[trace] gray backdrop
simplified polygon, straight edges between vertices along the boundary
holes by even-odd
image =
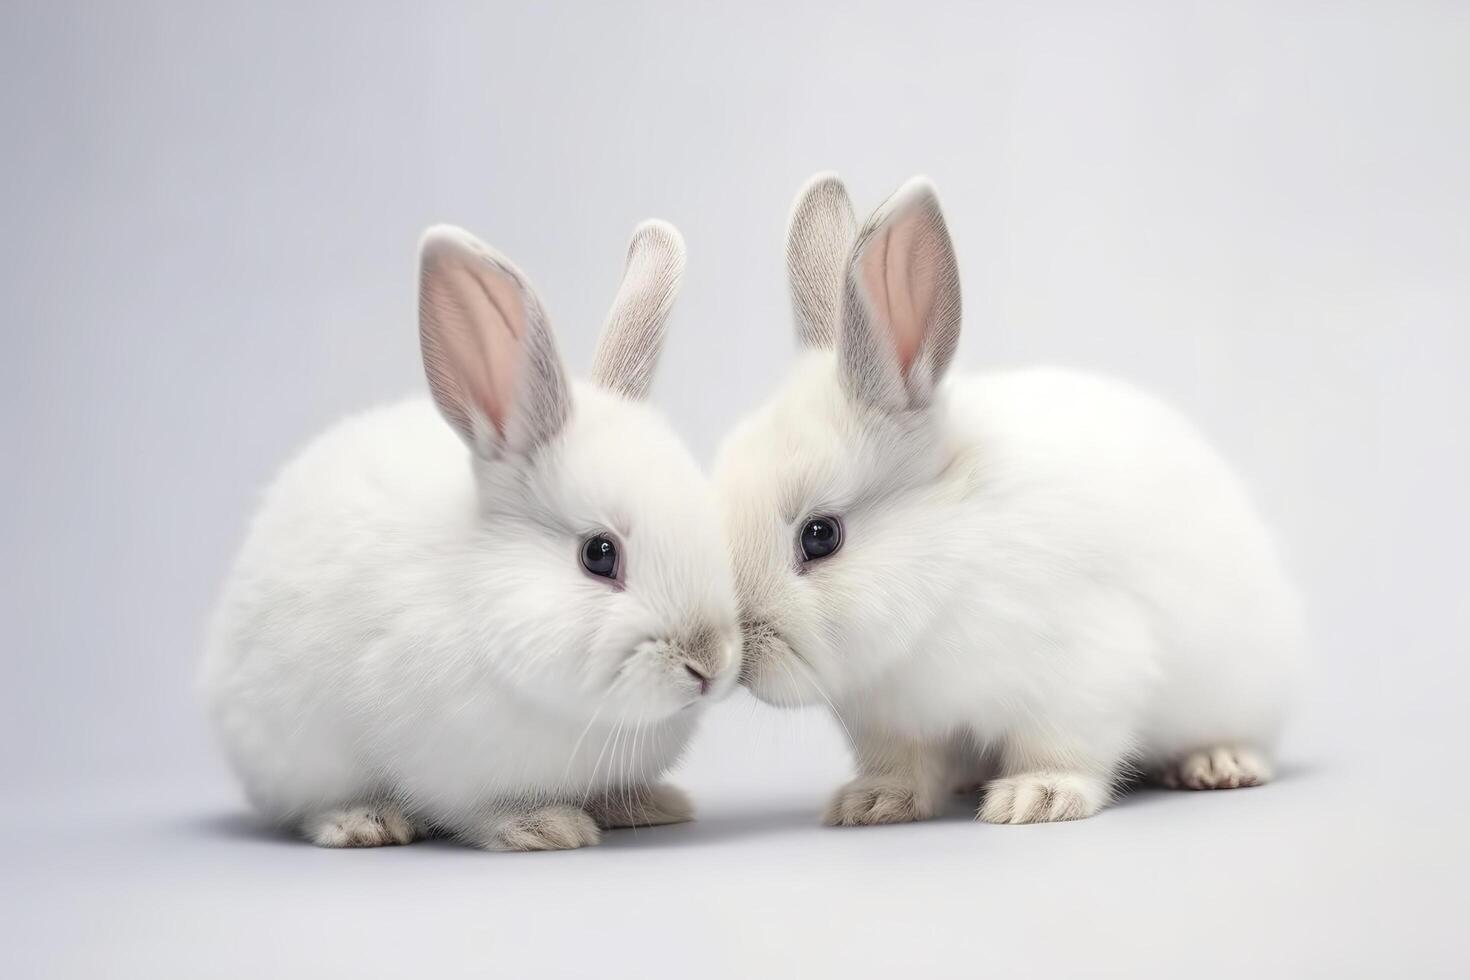
[[[203,974],[398,964],[374,937],[447,970],[504,967],[507,954],[569,973],[594,949],[604,971],[711,973],[878,966],[890,955],[947,972],[985,960],[1025,971],[1272,968],[1286,973],[1371,971],[1413,956],[1422,975],[1466,966],[1447,929],[1463,890],[1465,792],[1457,770],[1467,669],[1467,357],[1470,335],[1470,8],[1455,3],[1035,4],[241,4],[20,2],[0,14],[5,359],[0,359],[4,464],[0,601],[9,630],[0,732],[9,840],[28,842],[2,883],[8,946],[28,973],[131,968]],[[415,243],[430,222],[461,223],[515,258],[538,284],[574,368],[585,369],[635,221],[659,215],[683,229],[690,265],[654,395],[705,460],[726,427],[774,386],[791,354],[781,243],[790,196],[817,169],[842,172],[864,212],[912,173],[928,172],[940,187],[960,255],[966,312],[962,367],[1058,362],[1115,373],[1167,395],[1197,419],[1245,473],[1283,540],[1310,606],[1320,673],[1277,786],[1253,793],[1146,797],[1079,826],[1001,832],[965,821],[844,835],[809,826],[847,759],[825,718],[760,710],[743,693],[716,709],[683,775],[707,819],[598,854],[500,860],[439,847],[326,858],[254,831],[213,755],[191,690],[203,619],[261,485],[295,445],[345,412],[422,388],[415,333]],[[379,889],[428,897],[380,922]],[[612,879],[633,883],[623,900],[569,899]]]

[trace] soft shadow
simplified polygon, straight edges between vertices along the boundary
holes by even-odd
[[[771,809],[744,808],[734,811],[718,811],[699,816],[690,823],[652,827],[620,828],[605,832],[601,846],[617,849],[635,849],[653,847],[699,847],[743,838],[808,830],[821,831],[820,810],[779,805]],[[186,832],[218,840],[285,847],[310,847],[309,843],[291,831],[279,827],[247,811],[206,815],[185,820],[182,827]],[[416,849],[464,849],[465,845],[447,836],[434,835],[416,840],[411,846]]]
[[[305,844],[296,835],[249,812],[245,811],[222,814],[214,814],[190,819],[184,824],[187,828],[204,836],[242,842],[282,845]]]
[[[603,837],[603,846],[623,849],[707,846],[756,837],[801,833],[832,834],[834,830],[822,824],[822,809],[824,800],[814,805],[779,804],[763,808],[744,806],[733,809],[704,809],[691,823],[645,828],[630,828],[610,831]],[[956,794],[946,804],[944,810],[925,823],[950,823],[973,822],[978,804],[978,794]],[[872,831],[876,828],[850,828],[837,833]]]
[[[706,846],[752,837],[821,830],[819,810],[780,806],[770,809],[744,809],[729,811],[705,812],[689,823],[652,827],[622,828],[606,832],[601,846],[616,849],[627,849]]]
[[[821,823],[821,806],[781,803],[768,807],[742,806],[732,809],[706,808],[690,823],[652,827],[622,828],[605,833],[602,846],[613,849],[704,847],[750,838],[797,833],[828,833]],[[245,810],[194,817],[184,822],[185,829],[201,836],[222,840],[283,847],[310,846],[294,834]],[[1128,809],[1161,805],[1197,794],[1193,791],[1171,789],[1140,780],[1123,788],[1113,806]],[[1275,779],[1264,787],[1252,787],[1243,791],[1268,792],[1319,778],[1328,770],[1319,762],[1294,762],[1282,766]],[[956,793],[949,798],[942,812],[929,822],[942,823],[973,822],[980,798],[978,793]],[[460,849],[465,845],[441,836],[418,840],[412,847],[433,849]]]
[[[1212,792],[1268,792],[1275,788],[1287,787],[1318,778],[1326,771],[1322,764],[1313,762],[1292,762],[1279,766],[1274,778],[1263,786],[1242,787],[1234,790],[1201,791],[1168,787],[1148,780],[1136,780],[1121,788],[1118,797],[1112,805],[1116,808],[1134,808],[1157,805],[1167,801]]]

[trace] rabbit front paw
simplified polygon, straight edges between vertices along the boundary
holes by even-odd
[[[646,827],[686,822],[693,819],[693,807],[687,795],[676,787],[666,784],[621,791],[611,790],[588,804],[588,808],[596,822],[605,829]]]
[[[1222,747],[1192,752],[1165,767],[1161,777],[1163,784],[1172,788],[1184,788],[1196,790],[1229,789],[1263,785],[1271,780],[1272,772],[1270,764],[1262,754],[1243,748]]]
[[[420,835],[417,829],[398,807],[390,804],[376,804],[339,808],[316,815],[303,823],[302,828],[305,836],[318,846],[332,848],[353,848],[408,844]]]
[[[480,842],[482,846],[495,850],[518,851],[535,851],[572,849],[599,844],[601,832],[591,815],[581,808],[568,805],[556,805],[509,815],[498,821],[486,839]]]
[[[824,816],[823,822],[830,826],[864,826],[910,822],[927,819],[933,815],[933,805],[926,798],[920,787],[899,776],[861,777],[847,784],[835,795]]]
[[[1033,772],[993,780],[985,786],[983,801],[977,814],[978,820],[999,824],[1028,824],[1082,819],[1094,815],[1105,805],[1108,795],[1106,783],[1094,777],[1075,772]]]

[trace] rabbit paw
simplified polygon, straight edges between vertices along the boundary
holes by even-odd
[[[390,804],[378,804],[348,807],[328,811],[305,821],[303,827],[305,836],[316,845],[329,848],[368,847],[408,844],[418,836],[417,829],[398,807]]]
[[[1098,812],[1108,799],[1106,785],[1096,778],[1078,773],[1058,772],[1035,772],[993,780],[985,786],[984,797],[977,816],[982,821],[1000,824],[1020,824],[1062,821],[1086,818]]]
[[[910,822],[926,819],[933,815],[933,807],[924,800],[918,787],[903,779],[889,776],[859,778],[845,785],[835,796],[824,814],[823,822],[830,826],[863,826]]]
[[[624,792],[612,790],[590,803],[588,808],[596,822],[605,829],[654,826],[686,822],[693,819],[693,808],[688,796],[681,790],[666,783]]]
[[[1227,789],[1262,785],[1270,781],[1272,774],[1270,765],[1262,755],[1248,749],[1238,748],[1215,748],[1190,753],[1166,767],[1161,776],[1164,785],[1174,788],[1184,788],[1196,790]]]
[[[483,846],[496,850],[523,851],[574,849],[599,843],[601,834],[597,824],[587,812],[575,806],[563,805],[547,807],[509,816],[499,823]]]

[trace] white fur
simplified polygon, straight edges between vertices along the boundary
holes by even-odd
[[[1187,763],[1186,785],[1241,785],[1263,780],[1297,683],[1301,644],[1297,605],[1266,531],[1240,482],[1194,427],[1164,404],[1124,384],[1070,371],[1037,369],[955,378],[920,403],[896,412],[853,396],[853,382],[831,349],[806,352],[775,399],[736,428],[721,451],[716,474],[746,630],[744,678],[759,698],[779,704],[829,703],[853,741],[860,778],[836,797],[829,823],[875,823],[932,816],[945,794],[986,767],[994,777],[979,816],[999,823],[1087,817],[1106,803],[1120,777],[1135,769],[1163,772],[1200,752],[1233,745],[1258,763],[1256,778],[1210,781]],[[809,515],[840,515],[844,545],[829,557],[803,566],[796,543],[800,524]]]
[[[533,454],[472,452],[426,397],[363,413],[340,423],[306,447],[268,490],[214,616],[204,669],[204,687],[219,737],[250,798],[265,814],[325,844],[404,842],[426,827],[487,847],[535,849],[596,843],[595,815],[610,813],[662,821],[689,818],[687,801],[656,781],[682,753],[706,698],[686,662],[714,675],[708,696],[721,696],[733,686],[738,642],[729,572],[705,479],[678,439],[653,409],[599,387],[574,385],[564,425]],[[597,529],[619,537],[626,569],[621,589],[585,573],[578,562],[581,541]]]

